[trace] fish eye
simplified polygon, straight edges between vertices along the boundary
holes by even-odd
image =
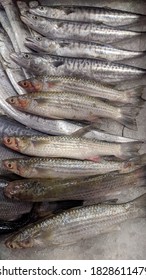
[[[36,37],[37,41],[41,41],[41,37],[37,37],[37,39]]]
[[[10,163],[8,163],[7,167],[8,165],[8,169],[9,167],[10,169],[14,166]]]
[[[29,58],[29,55],[28,54],[24,54],[24,55],[25,58]]]
[[[40,6],[39,9],[42,10],[45,8],[42,6]]]
[[[10,101],[12,104],[16,102],[15,101],[14,98],[11,98]]]
[[[9,145],[11,143],[11,139],[9,138],[7,138],[6,141]]]
[[[25,80],[23,83],[24,86],[27,86],[28,84]]]
[[[34,19],[38,19],[38,17],[34,15],[31,17]]]

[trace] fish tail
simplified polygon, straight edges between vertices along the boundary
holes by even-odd
[[[120,144],[121,146],[120,154],[120,158],[124,159],[133,158],[137,157],[139,155],[138,153],[143,143],[144,142],[140,142],[141,141],[137,142],[133,142]]]
[[[131,103],[134,104],[138,106],[143,106],[144,102],[145,101],[142,97],[144,86],[141,86],[127,90],[126,89],[126,93],[130,104]]]
[[[132,130],[137,130],[136,116],[139,114],[140,108],[141,107],[124,107],[123,109],[123,107],[119,109],[120,113],[120,115],[118,119],[119,123],[123,124],[123,125]]]
[[[135,212],[135,217],[146,217],[146,194],[145,194],[141,196],[131,202],[131,206],[130,208],[132,209],[129,209],[133,211],[131,212]]]

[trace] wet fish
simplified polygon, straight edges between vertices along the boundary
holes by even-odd
[[[115,63],[102,61],[103,60],[96,60],[84,58],[74,58],[54,56],[45,54],[40,55],[36,54],[32,54],[22,53],[20,54],[14,53],[9,56],[19,65],[26,68],[31,72],[37,75],[43,75],[66,76],[77,77],[85,79],[85,78],[108,83],[116,83],[128,80],[135,79],[139,79],[146,76],[146,70],[132,66]]]
[[[13,158],[18,158],[19,156],[19,159],[22,155],[20,153],[14,152],[15,151],[9,149],[5,147],[1,144],[0,145],[0,157],[1,155],[0,160],[0,176],[6,176],[15,178],[14,177],[13,175],[12,177],[13,174],[7,170],[2,165],[2,160]]]
[[[107,86],[103,84],[89,80],[82,79],[70,77],[65,77],[57,76],[59,77],[51,76],[42,76],[38,77],[39,76],[25,80],[19,81],[18,84],[22,87],[28,92],[60,92],[58,91],[65,92],[84,94],[90,96],[98,97],[102,99],[105,99],[110,100],[115,102],[126,103],[130,103],[137,104],[138,106],[139,101],[139,97],[140,97],[143,91],[143,86],[138,87],[129,89],[127,90],[118,90],[111,86]]]
[[[33,50],[37,51],[38,52],[43,52],[41,51],[54,55],[64,56],[75,57],[81,57],[97,59],[102,59],[112,61],[117,61],[122,60],[144,56],[146,53],[145,51],[138,52],[129,50],[119,49],[109,46],[93,43],[95,42],[87,42],[70,40],[64,39],[65,40],[59,39],[57,40],[44,37],[39,35],[40,36],[26,38],[26,40],[25,45]]]
[[[7,221],[15,220],[21,217],[23,214],[28,213],[31,211],[32,207],[32,203],[20,202],[13,201],[9,199],[4,196],[4,189],[8,184],[9,182],[5,180],[1,179],[0,180],[0,220]]]
[[[76,160],[55,158],[38,158],[14,158],[4,159],[2,163],[3,169],[21,176],[27,178],[76,178],[80,177],[91,176],[99,174],[104,174],[113,171],[118,171],[121,173],[125,173],[129,172],[134,169],[138,168],[141,164],[141,160],[133,161],[121,161],[107,160],[101,159],[97,162]]]
[[[63,136],[26,136],[18,137],[12,136],[7,136],[3,138],[3,143],[8,147],[16,151],[18,151],[24,154],[35,156],[46,157],[57,157],[77,159],[86,159],[95,161],[99,160],[99,156],[108,156],[113,155],[120,158],[124,159],[132,157],[138,156],[138,152],[142,145],[142,142],[122,143],[121,144],[117,143],[113,143],[101,142],[95,139],[87,139],[79,137]]]
[[[51,120],[44,118],[30,115],[30,114],[23,113],[16,110],[6,102],[6,98],[16,94],[12,87],[10,83],[8,82],[7,77],[2,69],[0,68],[1,89],[0,107],[4,110],[6,114],[7,114],[12,118],[28,127],[32,128],[45,133],[49,134],[58,135],[71,134],[83,127],[83,125],[79,123],[67,122],[68,121],[58,120]]]
[[[37,16],[30,13],[21,16],[21,20],[28,26],[39,33],[49,38],[62,39],[68,39],[86,41],[90,42],[90,41],[98,43],[104,43],[102,44],[109,43],[118,42],[122,40],[128,39],[135,38],[144,34],[146,33],[144,32],[140,32],[121,29],[108,26],[101,23],[89,23],[79,22],[67,21],[52,19],[48,19]]]
[[[15,108],[19,110],[44,117],[58,119],[64,119],[95,122],[100,118],[107,118],[115,120],[120,123],[131,129],[136,129],[136,120],[135,118],[139,111],[139,109],[134,107],[119,107],[113,106],[98,99],[94,97],[86,96],[81,94],[61,92],[39,92],[35,93],[27,94],[20,96],[13,96],[5,100]]]
[[[144,20],[145,21],[146,16],[144,15],[128,12],[115,9],[112,9],[107,7],[103,8],[90,6],[67,6],[56,6],[54,7],[50,5],[51,6],[42,6],[38,5],[40,6],[30,8],[29,10],[31,14],[37,15],[48,18],[59,19],[73,21],[93,22],[97,23],[98,22],[102,22],[102,23],[117,27],[117,26],[128,25]]]
[[[29,128],[16,121],[15,120],[10,118],[5,115],[0,115],[0,137],[3,137],[7,135],[23,136],[24,135],[42,135],[44,134],[40,132]]]
[[[146,167],[142,168],[126,174],[109,173],[102,175],[92,177],[88,177],[77,179],[66,179],[62,180],[52,179],[28,179],[11,182],[5,187],[4,192],[7,197],[13,199],[33,202],[48,201],[76,200],[90,201],[93,199],[95,203],[100,203],[104,201],[111,200],[121,203],[127,202],[134,199],[143,194],[146,193]]]
[[[143,195],[135,200],[130,202],[118,205],[114,205],[102,204],[91,206],[83,207],[79,209],[75,209],[66,211],[51,218],[45,218],[33,224],[26,227],[22,230],[11,236],[7,239],[5,243],[8,248],[27,248],[32,247],[36,245],[45,245],[45,247],[51,245],[55,245],[64,246],[69,244],[73,244],[83,239],[92,238],[102,233],[110,231],[114,226],[124,221],[134,219],[132,218],[145,217],[146,215],[146,195]]]
[[[19,48],[17,43],[16,40],[15,35],[13,31],[10,23],[7,16],[5,11],[4,10],[0,10],[0,22],[3,28],[6,32],[8,35],[9,39],[10,39],[12,44],[15,51],[15,52],[19,52]]]
[[[0,234],[3,235],[1,234],[6,234],[14,232],[29,224],[30,223],[32,219],[31,220],[31,216],[28,212],[28,214],[24,214],[23,216],[18,219],[14,221],[6,221],[0,220]]]

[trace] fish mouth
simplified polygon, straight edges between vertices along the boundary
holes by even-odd
[[[32,27],[32,26],[35,22],[36,21],[32,19],[32,18],[25,15],[21,15],[20,17],[23,22],[27,25],[31,27]]]
[[[36,51],[38,50],[37,43],[36,45],[35,38],[28,37],[24,40],[26,40],[24,44],[25,46],[31,48]]]
[[[12,53],[11,52],[10,57],[13,61],[17,63],[18,62],[20,61],[19,54],[17,53]]]

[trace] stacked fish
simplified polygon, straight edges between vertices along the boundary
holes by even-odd
[[[35,1],[30,2],[29,6],[24,2],[19,1],[15,3],[11,0],[3,0],[0,12],[0,61],[1,91],[0,106],[3,111],[0,116],[1,152],[0,172],[1,200],[1,211],[0,216],[1,234],[22,228],[6,240],[6,246],[10,248],[22,248],[31,247],[37,244],[58,245],[74,243],[84,238],[93,237],[110,229],[116,224],[131,218],[146,217],[146,190],[145,185],[146,169],[145,165],[146,161],[145,155],[138,155],[143,142],[137,140],[110,134],[106,126],[107,119],[114,121],[133,130],[137,130],[136,117],[144,102],[141,97],[143,90],[143,85],[121,90],[116,86],[123,82],[132,80],[140,82],[146,75],[146,70],[125,64],[125,60],[144,56],[145,52],[125,50],[106,45],[132,38],[136,40],[143,32],[127,30],[123,27],[145,21],[145,16],[106,8],[77,6],[41,6]],[[106,133],[101,128],[107,129]]]

